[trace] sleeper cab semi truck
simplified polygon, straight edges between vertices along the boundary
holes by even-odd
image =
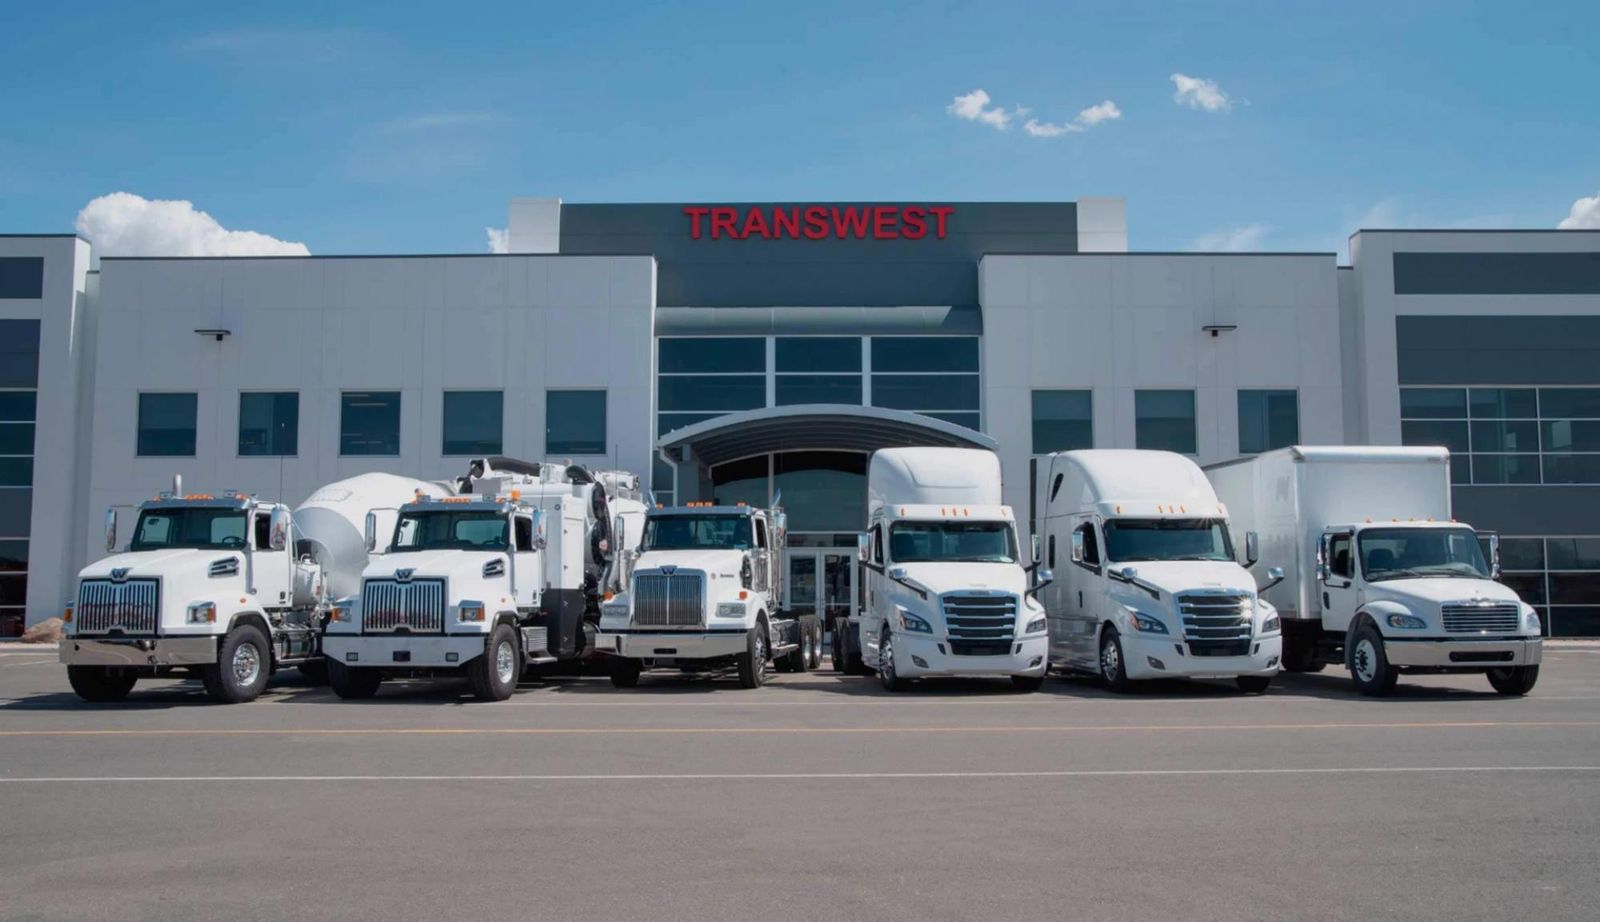
[[[1057,579],[1040,594],[1048,613],[1052,666],[1097,674],[1111,690],[1126,691],[1132,681],[1172,677],[1233,679],[1243,692],[1263,693],[1280,668],[1281,638],[1279,614],[1260,596],[1255,578],[1236,559],[1227,513],[1199,467],[1188,458],[1171,452],[1138,450],[1087,450],[1054,453],[1036,461],[1034,507],[1046,565],[1055,571]]]
[[[1495,690],[1505,695],[1524,695],[1536,684],[1542,652],[1540,618],[1512,590],[1498,582],[1498,539],[1490,536],[1486,557],[1478,533],[1452,520],[1448,451],[1439,447],[1311,447],[1297,446],[1207,468],[1207,474],[1234,517],[1233,527],[1259,535],[1261,563],[1286,572],[1288,578],[1264,590],[1283,618],[1285,669],[1295,672],[1318,671],[1331,662],[1345,665],[1363,694],[1389,694],[1401,673],[1484,673]]]
[[[60,653],[73,689],[87,701],[115,701],[126,696],[140,677],[198,676],[212,699],[230,704],[257,698],[275,669],[295,665],[314,675],[323,664],[318,637],[332,598],[355,589],[367,560],[362,531],[366,509],[429,487],[420,481],[375,472],[324,486],[296,509],[241,493],[183,494],[180,482],[139,507],[128,547],[82,569],[74,603],[67,609]],[[106,516],[106,548],[116,550],[118,516],[114,508]]]
[[[1045,609],[1033,596],[1051,577],[1022,558],[1015,515],[1002,501],[1000,462],[993,452],[974,449],[920,447],[883,449],[872,454],[868,467],[868,519],[860,550],[867,591],[857,634],[864,664],[877,672],[885,689],[897,691],[921,676],[1008,676],[1020,690],[1039,689],[1048,668],[1048,642]]]
[[[397,507],[372,509],[366,521],[366,545],[376,555],[362,574],[359,597],[340,602],[330,614],[323,639],[330,685],[341,698],[367,698],[375,694],[386,677],[465,676],[475,696],[488,701],[509,698],[526,669],[591,657],[601,596],[613,581],[613,532],[636,530],[644,511],[635,474],[591,471],[580,466],[491,457],[472,461],[467,474],[434,496],[424,491]]]
[[[802,672],[820,666],[823,629],[814,613],[795,615],[782,610],[786,515],[775,502],[772,509],[705,503],[648,510],[640,552],[626,554],[627,590],[603,604],[598,647],[608,654],[612,683],[623,688],[636,686],[642,670],[665,667],[698,672],[734,666],[741,685],[749,689],[765,684],[769,660],[781,672]]]

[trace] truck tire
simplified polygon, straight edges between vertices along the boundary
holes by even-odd
[[[69,683],[76,694],[85,702],[104,703],[121,701],[129,694],[137,680],[137,676],[120,674],[107,667],[79,665],[68,665],[67,670]]]
[[[758,688],[765,684],[767,663],[767,628],[765,622],[759,622],[747,632],[747,650],[737,656],[738,677],[741,687],[748,689]]]
[[[1321,672],[1327,664],[1317,659],[1315,642],[1310,638],[1290,634],[1286,632],[1283,637],[1283,646],[1282,663],[1285,671],[1296,673],[1314,673]]]
[[[822,627],[818,624],[813,626],[808,635],[808,669],[813,671],[820,670],[822,658]]]
[[[889,692],[903,691],[910,685],[909,681],[899,677],[895,668],[892,635],[887,625],[881,636],[879,647],[879,666],[877,671],[883,688]]]
[[[843,632],[840,628],[835,627],[832,636],[830,651],[831,664],[834,672],[846,675],[850,674],[848,667],[848,662],[845,651]]]
[[[1270,676],[1242,675],[1235,678],[1236,684],[1241,692],[1252,695],[1260,695],[1265,693],[1270,686],[1272,680]]]
[[[327,660],[320,656],[301,664],[297,668],[300,674],[312,685],[322,685],[328,682],[328,673]]]
[[[474,695],[480,700],[491,701],[507,700],[514,693],[521,671],[521,654],[516,637],[510,627],[504,624],[498,624],[491,631],[486,644],[484,655],[468,663],[466,667],[467,676]]]
[[[618,656],[608,656],[608,671],[611,683],[615,688],[624,689],[637,687],[642,670],[642,665],[640,661]]]
[[[1114,627],[1107,626],[1102,634],[1099,660],[1101,680],[1108,690],[1121,694],[1132,691],[1132,684],[1126,674],[1124,656],[1119,634]]]
[[[1010,677],[1013,685],[1017,690],[1025,692],[1035,692],[1042,688],[1045,680],[1045,675],[1036,676],[1014,675]]]
[[[378,691],[383,679],[381,670],[374,668],[352,668],[334,659],[327,659],[328,683],[339,698],[349,700],[367,699],[373,697]]]
[[[809,660],[810,633],[808,625],[804,622],[796,620],[794,624],[794,637],[796,644],[795,649],[784,655],[779,667],[780,671],[791,673],[803,673],[807,671]]]
[[[218,703],[244,703],[256,699],[269,681],[272,663],[271,647],[265,634],[251,623],[236,626],[223,640],[216,662],[202,668],[202,680],[209,696]]]
[[[1371,623],[1364,623],[1354,632],[1349,653],[1351,674],[1360,693],[1372,697],[1380,697],[1390,695],[1398,682],[1399,672],[1387,662],[1382,635]]]
[[[1498,668],[1487,671],[1488,681],[1497,693],[1508,696],[1520,696],[1525,695],[1532,690],[1538,679],[1540,668],[1537,664],[1528,666]]]

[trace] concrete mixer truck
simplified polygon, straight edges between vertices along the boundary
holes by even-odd
[[[260,694],[275,668],[321,666],[319,635],[332,599],[356,592],[367,557],[363,528],[368,510],[425,495],[447,495],[449,487],[382,473],[370,473],[322,487],[296,509],[235,491],[212,494],[183,492],[181,482],[139,506],[129,545],[117,554],[117,511],[108,509],[105,527],[107,556],[81,570],[76,598],[65,611],[60,656],[74,692],[87,701],[107,702],[125,699],[139,678],[178,676],[199,677],[211,699],[225,703],[248,702]]]

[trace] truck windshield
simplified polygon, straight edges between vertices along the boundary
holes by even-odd
[[[728,549],[746,550],[753,546],[752,531],[749,517],[738,515],[668,515],[647,517],[642,542],[645,550]]]
[[[241,509],[209,507],[144,509],[138,517],[129,551],[142,551],[172,548],[222,549],[244,549],[248,515]]]
[[[890,555],[893,562],[900,563],[941,561],[946,562],[981,562],[1014,563],[1017,559],[1016,544],[1013,530],[1008,522],[898,522],[890,528]]]
[[[1475,533],[1468,528],[1377,528],[1360,531],[1358,542],[1364,577],[1371,582],[1400,578],[1451,577],[1489,579],[1490,573]]]
[[[1119,562],[1193,560],[1234,560],[1234,555],[1225,519],[1110,519],[1103,524],[1107,560]]]
[[[495,511],[430,510],[425,512],[407,512],[398,519],[392,550],[399,552],[446,549],[503,551],[507,549],[508,517]]]

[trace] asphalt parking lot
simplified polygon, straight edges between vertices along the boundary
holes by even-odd
[[[455,683],[388,684],[374,701],[344,702],[286,672],[252,705],[212,706],[195,685],[145,681],[121,706],[87,706],[72,696],[53,652],[0,646],[0,918],[54,918],[859,919],[1594,919],[1600,900],[1600,647],[1551,649],[1539,686],[1527,699],[1498,698],[1480,676],[1407,678],[1394,699],[1361,699],[1342,672],[1280,678],[1266,697],[1243,697],[1225,683],[1164,684],[1116,697],[1083,680],[1052,680],[1036,695],[982,682],[936,682],[890,697],[872,681],[820,673],[781,676],[759,691],[705,679],[656,678],[627,693],[598,678],[527,683],[510,702],[478,703]]]

